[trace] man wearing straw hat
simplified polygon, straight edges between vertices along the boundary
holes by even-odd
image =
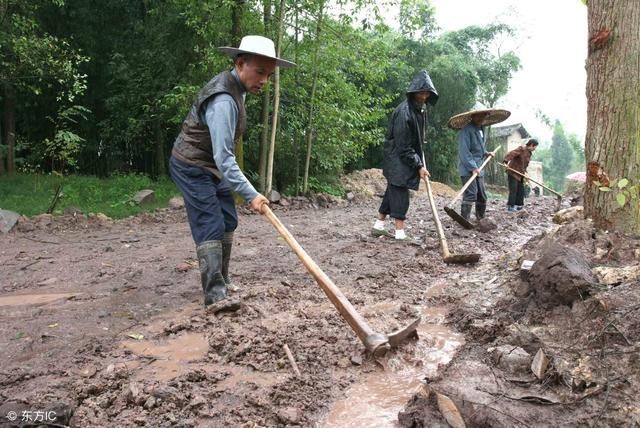
[[[170,161],[171,176],[184,196],[186,211],[199,262],[205,307],[225,298],[228,289],[232,289],[229,279],[229,264],[234,232],[238,224],[233,192],[238,193],[253,210],[260,212],[268,200],[254,189],[242,172],[235,159],[235,148],[247,126],[247,117],[244,104],[246,93],[257,94],[264,88],[276,67],[290,67],[296,64],[276,57],[273,40],[260,36],[244,36],[238,48],[221,46],[220,50],[234,58],[234,68],[217,75],[201,89],[183,123],[181,131],[174,144]]]
[[[430,175],[423,162],[423,154],[422,147],[425,137],[426,122],[425,103],[433,105],[437,102],[438,95],[429,75],[425,69],[415,75],[406,92],[406,99],[396,107],[390,119],[385,136],[383,166],[383,173],[387,181],[387,187],[372,230],[373,236],[392,235],[385,229],[385,221],[388,215],[394,219],[395,231],[394,237],[396,241],[405,241],[411,239],[405,234],[404,225],[409,205],[409,189],[418,190],[420,179]]]
[[[463,183],[469,184],[464,191],[461,206],[461,215],[468,223],[473,206],[475,205],[476,218],[480,220],[485,217],[487,199],[484,182],[483,160],[488,156],[493,156],[493,153],[487,152],[482,127],[492,125],[503,121],[510,116],[510,112],[506,110],[493,108],[484,110],[474,110],[458,114],[449,119],[448,124],[450,128],[459,130],[458,135],[458,171]]]
[[[459,157],[458,168],[459,174],[463,183],[465,183],[476,173],[476,178],[464,192],[461,204],[461,215],[465,220],[469,221],[472,209],[475,203],[475,213],[478,220],[484,218],[486,210],[486,205],[487,197],[484,182],[484,171],[479,168],[486,156],[491,155],[486,150],[482,128],[483,123],[488,113],[479,111],[472,114],[470,122],[459,131],[458,136]]]

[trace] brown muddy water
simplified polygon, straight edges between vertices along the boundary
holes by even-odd
[[[447,315],[447,309],[442,307],[430,307],[421,310],[423,320],[418,329],[419,340],[405,345],[400,351],[394,352],[379,363],[384,369],[369,374],[348,389],[345,398],[332,404],[326,416],[317,426],[327,428],[342,428],[372,426],[383,428],[396,426],[398,414],[420,386],[424,378],[432,377],[436,375],[440,366],[449,363],[458,349],[464,342],[463,335],[452,331],[449,327],[442,325]]]

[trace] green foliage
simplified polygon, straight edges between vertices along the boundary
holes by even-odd
[[[400,6],[399,23],[403,35],[410,39],[425,39],[433,35],[438,28],[435,18],[435,12],[430,0],[400,0]]]
[[[610,186],[604,186],[594,180],[593,185],[597,186],[599,191],[607,193],[611,192],[614,196],[619,207],[624,208],[627,203],[635,202],[636,204],[640,199],[640,183],[635,183],[631,184],[630,180],[626,178],[623,178],[619,180],[615,180],[608,185]]]
[[[171,180],[167,177],[163,177],[157,180],[153,180],[146,176],[138,174],[124,175],[115,175],[107,179],[100,179],[96,177],[72,175],[62,177],[58,174],[17,174],[13,177],[0,177],[0,192],[3,196],[2,201],[2,208],[15,211],[23,215],[31,216],[46,212],[58,185],[62,185],[63,195],[56,207],[54,214],[61,214],[64,208],[71,207],[78,208],[84,213],[103,213],[112,218],[121,218],[166,206],[169,199],[179,193]],[[139,191],[144,189],[152,189],[155,193],[155,203],[143,208],[131,203],[131,198]]]
[[[47,91],[56,93],[56,101],[74,102],[75,98],[86,90],[86,76],[79,71],[80,65],[89,59],[72,48],[68,41],[61,39],[42,30],[38,17],[39,10],[49,4],[62,7],[62,1],[35,0],[31,1],[4,0],[5,6],[1,12],[2,24],[0,28],[0,86],[9,85],[20,91],[29,92],[38,96]]]
[[[309,177],[309,189],[311,193],[323,193],[328,194],[339,197],[343,197],[345,194],[345,190],[343,186],[339,183],[335,183],[331,181],[322,181],[315,177]]]
[[[71,170],[81,174],[110,175],[117,171],[162,175],[174,139],[197,91],[216,73],[232,67],[232,61],[216,48],[231,44],[233,13],[241,2],[230,0],[207,2],[176,0],[88,2],[84,0],[3,0],[11,6],[10,25],[0,28],[0,79],[13,82],[18,89],[19,159],[24,169]],[[311,190],[335,192],[335,178],[351,168],[380,167],[383,136],[391,110],[404,98],[407,85],[417,70],[427,68],[441,96],[436,108],[428,107],[427,161],[435,180],[457,182],[455,133],[445,126],[449,116],[474,107],[477,102],[493,105],[506,93],[511,76],[520,66],[514,52],[498,53],[499,39],[513,36],[513,30],[504,24],[468,28],[435,37],[437,24],[430,0],[391,0],[386,6],[399,8],[400,18],[399,32],[383,25],[381,4],[372,0],[338,0],[339,13],[326,16],[317,35],[318,16],[325,5],[325,0],[286,1],[284,15],[286,30],[282,56],[296,61],[299,67],[281,72],[281,101],[273,183],[280,189],[299,189],[306,155],[305,134],[308,130],[313,139],[310,166]],[[258,168],[261,114],[260,98],[249,95],[246,103],[249,129],[245,137],[245,172],[255,178]],[[242,34],[265,34],[262,2],[245,2],[240,24]],[[84,105],[92,114],[68,120],[68,113]],[[312,123],[309,127],[312,81],[317,76]],[[320,48],[316,71],[313,60],[316,47]],[[52,117],[54,124],[42,119]]]
[[[563,128],[560,122],[556,120],[550,150],[550,160],[548,169],[544,170],[545,179],[553,189],[563,189],[565,184],[565,178],[571,169],[574,157],[574,153],[572,148],[568,141]]]
[[[60,111],[56,120],[49,118],[56,127],[55,136],[51,139],[47,138],[43,141],[44,153],[51,161],[51,171],[65,172],[68,168],[73,169],[77,166],[77,157],[84,139],[71,130],[73,124],[78,123],[78,120],[86,120],[89,110],[81,106],[73,106]]]

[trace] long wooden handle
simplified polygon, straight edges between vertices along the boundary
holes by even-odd
[[[449,204],[451,206],[462,196],[465,191],[471,184],[479,174],[480,171],[488,164],[492,157],[494,157],[497,152],[500,148],[499,145],[493,152],[489,152],[490,156],[486,158],[478,169],[478,173],[473,173],[469,180],[465,184],[460,190]]]
[[[539,185],[545,189],[558,196],[558,197],[562,197],[562,194],[559,193],[547,187],[543,184],[530,178],[529,176],[509,167],[509,166],[502,163],[498,163],[507,170],[512,172],[530,181]]]
[[[376,334],[368,325],[365,320],[361,317],[340,290],[326,274],[322,271],[270,209],[267,205],[263,205],[262,214],[267,218],[296,254],[302,262],[308,271],[315,279],[318,284],[329,298],[342,316],[356,333],[363,343],[367,346],[369,337]]]
[[[443,228],[438,215],[435,203],[433,197],[430,181],[427,177],[423,177],[425,182],[430,205],[440,241],[442,249],[443,258],[447,258],[450,255],[446,238],[444,234]]]

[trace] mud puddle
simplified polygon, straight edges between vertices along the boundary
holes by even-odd
[[[418,328],[419,340],[405,345],[401,352],[393,353],[390,358],[380,362],[385,369],[365,376],[363,380],[351,386],[348,390],[344,399],[334,403],[325,418],[317,425],[326,428],[374,426],[379,427],[396,427],[397,416],[421,384],[424,377],[435,377],[440,365],[447,364],[453,357],[456,351],[464,342],[463,335],[452,331],[449,327],[442,325],[448,310],[442,307],[434,307],[421,309],[423,321]]]
[[[156,379],[166,381],[174,378],[184,373],[193,368],[192,364],[205,357],[207,353],[209,345],[207,339],[202,334],[190,333],[178,336],[160,343],[155,343],[146,340],[136,341],[128,341],[123,344],[124,347],[134,353],[138,357],[148,358],[153,361],[137,374],[139,378],[151,376]]]
[[[41,305],[53,302],[54,301],[62,299],[66,299],[79,295],[72,293],[53,293],[49,294],[32,294],[12,295],[0,297],[0,307],[9,306],[34,305]]]

